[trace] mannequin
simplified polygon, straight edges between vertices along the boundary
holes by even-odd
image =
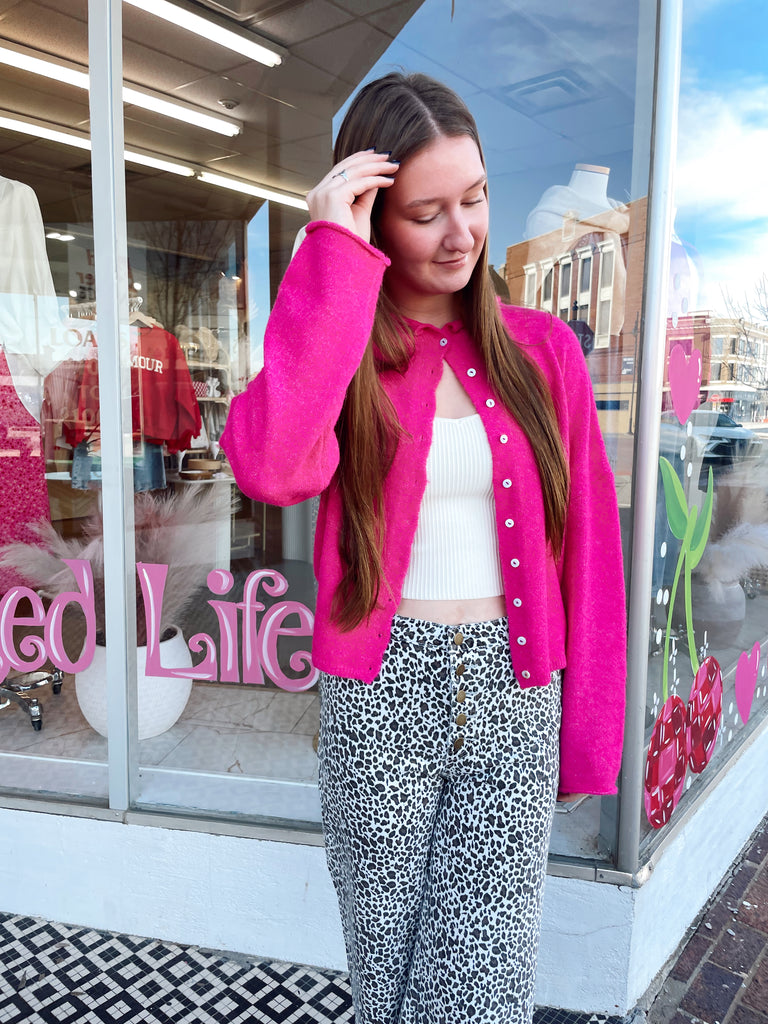
[[[608,196],[608,181],[610,169],[602,166],[580,163],[575,166],[567,185],[554,185],[545,190],[536,206],[527,216],[524,235],[529,240],[526,263],[558,262],[564,254],[579,248],[580,244],[591,245],[597,242],[610,242],[614,254],[610,327],[610,335],[615,336],[621,332],[624,319],[624,300],[626,289],[626,269],[622,248],[627,241],[630,216],[627,207]]]
[[[35,537],[28,525],[50,516],[39,423],[43,375],[54,363],[52,343],[59,321],[56,297],[46,253],[43,223],[35,193],[25,184],[0,177],[0,221],[4,243],[0,250],[0,544],[16,541],[35,542]],[[0,572],[0,593],[22,580],[9,569]]]
[[[546,189],[536,206],[527,217],[524,237],[528,239],[561,228],[564,219],[587,223],[595,215],[620,208],[621,204],[607,196],[607,187],[610,168],[580,163],[575,165],[568,185],[556,185]]]

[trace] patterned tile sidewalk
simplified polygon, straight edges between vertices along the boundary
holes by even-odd
[[[261,961],[244,956],[52,923],[39,919],[0,914],[0,1024],[182,1024],[354,1024],[347,975],[289,963]],[[534,1024],[621,1024],[620,1019],[539,1007]]]
[[[701,918],[647,1014],[647,1024],[768,1024],[768,816],[753,836],[742,857]]]

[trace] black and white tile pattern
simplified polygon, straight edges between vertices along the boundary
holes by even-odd
[[[41,919],[0,914],[0,1024],[181,1024],[350,1024],[354,1022],[347,975],[288,963],[257,960],[244,956],[47,922]],[[620,1024],[620,1019],[542,1008],[536,1011],[535,1024]]]

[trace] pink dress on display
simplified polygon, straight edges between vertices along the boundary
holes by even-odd
[[[37,199],[32,189],[22,183],[0,177],[0,221],[4,242],[0,254],[0,477],[0,545],[18,541],[35,542],[36,538],[29,525],[50,517],[39,421],[41,382],[49,337],[47,328],[56,318],[56,298],[45,247],[45,233]],[[24,582],[14,570],[0,569],[0,596],[12,585]]]

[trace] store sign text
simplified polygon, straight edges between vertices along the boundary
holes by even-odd
[[[277,599],[268,609],[259,594],[283,599],[288,590],[288,581],[276,570],[262,569],[250,573],[244,584],[242,600],[236,602],[220,600],[234,587],[234,576],[224,569],[209,572],[206,585],[215,598],[207,602],[215,612],[219,627],[219,643],[202,631],[192,636],[187,644],[193,655],[204,654],[201,660],[191,667],[174,668],[162,666],[160,645],[162,608],[168,565],[137,562],[139,582],[144,599],[147,634],[147,675],[169,678],[188,678],[235,683],[263,684],[266,676],[283,690],[298,691],[309,689],[319,677],[307,649],[291,653],[288,663],[295,676],[285,675],[278,656],[278,645],[281,637],[311,637],[314,619],[312,611],[298,601]],[[93,659],[96,642],[96,623],[93,578],[90,564],[86,560],[68,559],[64,561],[73,573],[76,589],[59,594],[46,611],[40,596],[28,587],[14,586],[0,599],[0,681],[12,670],[24,672],[40,669],[49,659],[56,667],[73,674],[86,669]],[[85,643],[79,658],[73,661],[66,653],[63,640],[63,616],[67,606],[79,606],[85,619]],[[15,645],[14,628],[43,628],[43,636],[26,635]],[[26,598],[32,605],[32,614],[20,615],[19,604]],[[295,625],[286,624],[293,617]]]

